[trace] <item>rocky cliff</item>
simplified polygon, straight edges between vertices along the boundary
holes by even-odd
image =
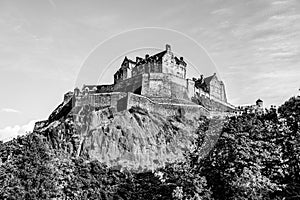
[[[198,136],[197,131],[201,122],[196,118],[193,120],[187,119],[183,116],[166,117],[156,113],[150,113],[146,110],[136,107],[121,112],[117,112],[111,108],[96,110],[90,106],[74,107],[66,116],[60,116],[60,119],[53,118],[41,126],[37,126],[35,131],[45,136],[49,140],[53,147],[63,149],[71,156],[84,156],[93,160],[95,159],[110,166],[118,168],[135,170],[154,169],[163,166],[168,163],[173,163],[184,159],[184,153],[190,149]]]

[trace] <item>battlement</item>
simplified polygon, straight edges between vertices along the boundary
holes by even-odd
[[[73,92],[67,92],[64,96],[64,100],[51,114],[47,120],[36,123],[35,130],[42,128],[59,119],[73,113],[76,118],[76,110],[86,106],[96,110],[106,109],[108,108],[116,112],[120,112],[125,110],[129,110],[133,107],[138,107],[146,110],[152,113],[157,113],[164,116],[183,116],[189,119],[196,117],[203,116],[211,117],[216,116],[229,116],[235,111],[235,107],[227,102],[225,88],[225,84],[220,80],[215,73],[211,76],[205,78],[201,74],[199,78],[186,78],[187,64],[182,57],[178,58],[172,53],[170,45],[166,45],[166,49],[163,51],[151,56],[147,54],[144,58],[136,57],[135,61],[129,59],[125,57],[120,67],[114,75],[114,83],[109,85],[83,85],[82,89],[75,88]],[[261,100],[256,103],[259,108],[263,107]]]
[[[97,109],[102,109],[110,107],[111,108],[118,112],[125,111],[123,110],[128,110],[133,107],[139,107],[145,109],[149,112],[158,113],[165,116],[176,116],[180,112],[184,112],[187,118],[192,118],[196,115],[200,116],[201,115],[209,116],[209,110],[200,105],[194,103],[186,102],[169,102],[170,99],[165,99],[160,101],[156,101],[144,96],[136,94],[130,92],[124,93],[126,92],[111,92],[113,93],[108,93],[88,94],[80,96],[74,97],[74,106],[77,107],[88,105]]]
[[[158,113],[164,116],[176,116],[181,115],[183,114],[186,118],[191,119],[192,119],[197,116],[209,116],[209,110],[200,105],[195,104],[175,103],[169,103],[171,102],[163,103],[159,103],[152,100],[146,97],[139,95],[131,93],[127,93],[127,109],[131,108],[132,107],[139,107],[145,109],[150,112],[157,113]]]
[[[228,104],[225,89],[225,84],[217,77],[216,73],[211,76],[204,78],[204,77],[188,79],[186,76],[187,64],[182,57],[178,58],[173,53],[170,45],[167,44],[165,50],[151,56],[146,54],[144,58],[136,57],[135,61],[125,57],[119,68],[114,75],[114,83],[110,85],[84,85],[81,90],[77,88],[74,91],[76,101],[75,106],[89,104],[100,109],[106,107],[113,107],[119,110],[127,109],[131,106],[146,107],[151,110],[159,109],[166,110],[167,104],[171,107],[178,105],[184,105],[184,107],[214,110],[223,110],[221,109],[213,109],[212,105],[217,105],[208,103],[210,101],[219,102],[216,104],[230,108],[234,107]],[[139,103],[135,99],[139,99],[143,103]],[[169,109],[170,112],[175,109]],[[126,101],[125,105],[123,101]]]

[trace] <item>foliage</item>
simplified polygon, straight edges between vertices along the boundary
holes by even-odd
[[[76,158],[56,148],[40,134],[34,133],[18,138],[6,143],[0,142],[0,199],[285,199],[300,199],[300,133],[299,129],[300,119],[300,98],[293,97],[280,107],[278,117],[275,111],[268,111],[265,115],[257,116],[253,114],[230,118],[226,119],[225,123],[217,119],[199,119],[200,126],[197,131],[198,136],[195,142],[195,146],[187,153],[185,162],[172,164],[168,164],[163,168],[152,171],[143,171],[135,172],[106,166],[97,161],[91,161],[80,157]],[[213,151],[206,152],[206,140],[213,140]],[[207,149],[211,149],[211,145]]]
[[[280,162],[280,155],[275,144],[269,141],[271,133],[267,131],[263,122],[255,117],[243,116],[244,117],[232,118],[224,126],[223,132],[211,154],[206,159],[202,159],[199,163],[194,163],[199,169],[203,175],[205,175],[212,190],[214,198],[218,199],[222,199],[225,197],[235,199],[269,199],[271,193],[281,189],[281,185],[275,182],[270,178],[275,172],[266,168],[266,164]]]
[[[48,179],[53,175],[53,172],[47,164],[51,157],[51,156],[45,145],[39,136],[35,134],[32,134],[26,137],[20,137],[6,144],[1,146],[0,153],[2,163],[0,167],[0,184],[1,188],[0,193],[0,199],[39,199],[41,198],[46,199],[52,196],[57,192],[52,179]]]
[[[286,190],[282,195],[286,196],[292,199],[300,199],[300,96],[296,97],[292,97],[287,101],[278,109],[279,115],[281,118],[281,123],[285,125],[282,128],[280,139],[280,146],[282,150],[282,158],[284,162],[281,169],[283,174],[284,174],[283,183],[286,184]]]
[[[208,157],[201,159],[195,159],[195,157],[201,158],[202,154],[202,146],[199,145],[198,148],[189,155],[193,162],[192,164],[198,169],[200,175],[205,176],[212,193],[212,197],[216,199],[280,199],[284,198],[291,199],[300,199],[300,181],[299,177],[300,173],[300,155],[300,141],[299,122],[300,102],[299,98],[292,98],[279,108],[279,118],[274,110],[268,111],[265,115],[261,116],[251,115],[245,115],[237,117],[233,117],[226,122],[222,133],[215,147]]]

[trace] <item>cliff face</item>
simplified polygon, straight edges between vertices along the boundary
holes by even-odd
[[[161,116],[133,111],[131,109],[131,112],[127,111],[114,115],[109,121],[102,111],[94,112],[91,122],[90,129],[83,143],[82,150],[87,152],[88,155],[93,159],[97,159],[110,165],[121,166],[134,169],[147,168],[155,168],[184,158],[182,153],[192,146],[194,139],[195,126],[192,124],[187,124],[179,120],[167,119]]]
[[[116,112],[109,108],[97,111],[93,110],[88,107],[81,107],[73,110],[67,118],[57,120],[38,130],[41,134],[45,135],[52,144],[54,148],[61,148],[66,150],[70,155],[77,156],[85,156],[93,160],[95,159],[110,166],[135,170],[153,169],[163,166],[167,163],[171,163],[185,159],[182,154],[192,147],[196,137],[196,131],[199,125],[197,120],[188,120],[181,116],[167,117],[153,113],[149,113],[145,110],[138,108],[134,108],[121,112]]]

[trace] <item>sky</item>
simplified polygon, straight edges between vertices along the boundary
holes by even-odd
[[[46,119],[53,110],[61,103],[64,93],[73,89],[76,84],[82,84],[83,80],[89,81],[104,80],[99,73],[104,70],[109,69],[106,73],[110,73],[118,67],[119,58],[127,54],[142,53],[138,48],[151,49],[151,53],[164,48],[166,43],[172,44],[172,50],[188,59],[190,63],[196,66],[203,74],[208,75],[216,71],[224,82],[229,102],[235,105],[253,104],[258,98],[263,99],[267,107],[272,104],[280,105],[289,98],[299,93],[300,83],[300,0],[215,0],[181,1],[177,0],[155,1],[118,1],[36,0],[19,1],[11,0],[0,0],[0,140],[23,134],[31,129],[35,121]],[[88,78],[84,73],[92,61],[93,65],[89,72],[94,78]],[[125,32],[136,29],[145,31],[139,32],[137,37],[133,37],[132,32]],[[155,30],[153,34],[146,31],[154,31],[144,27],[159,27],[162,32]],[[139,42],[143,33],[147,35],[146,42]],[[115,59],[110,63],[110,57]],[[199,45],[193,46],[193,42]]]

